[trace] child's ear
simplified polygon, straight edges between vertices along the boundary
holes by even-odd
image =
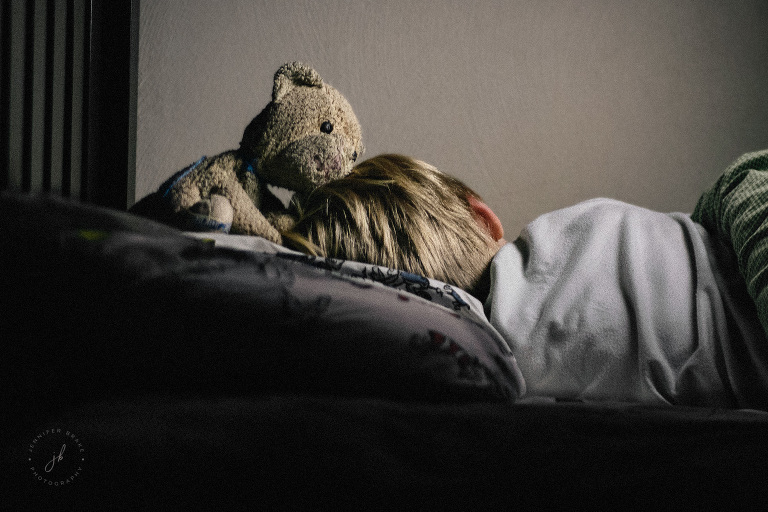
[[[492,237],[494,241],[502,240],[504,236],[504,230],[500,221],[493,211],[483,202],[475,197],[469,196],[467,199],[473,211],[477,217],[482,223],[481,227],[486,229]]]

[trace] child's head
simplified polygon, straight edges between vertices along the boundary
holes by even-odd
[[[498,250],[503,231],[497,218],[469,187],[423,162],[399,155],[381,155],[358,164],[349,175],[318,188],[305,199],[299,221],[293,229],[283,233],[284,244],[292,249],[315,255],[366,262],[398,269],[440,280],[481,296],[486,285],[489,262]]]

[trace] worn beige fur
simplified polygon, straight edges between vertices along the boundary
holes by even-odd
[[[360,125],[348,101],[334,88],[325,82],[314,69],[298,62],[282,65],[275,75],[271,100],[246,128],[239,149],[205,158],[171,178],[158,192],[170,205],[173,222],[194,230],[220,230],[238,234],[258,235],[278,243],[282,241],[278,230],[290,227],[294,220],[291,214],[265,185],[269,184],[295,191],[294,201],[298,201],[317,186],[347,174],[363,151]]]

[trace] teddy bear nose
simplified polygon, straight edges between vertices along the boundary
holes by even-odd
[[[314,160],[315,161],[317,170],[328,176],[332,174],[339,174],[343,166],[341,155],[337,154],[331,158],[327,159],[323,159],[321,155],[315,155]]]

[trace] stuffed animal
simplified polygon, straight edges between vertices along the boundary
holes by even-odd
[[[271,101],[246,127],[239,149],[227,151],[215,156],[203,158],[172,176],[156,192],[138,202],[130,211],[175,225],[183,229],[201,231],[218,231],[261,236],[277,243],[281,242],[279,230],[291,227],[294,221],[293,215],[268,188],[268,184],[294,191],[293,205],[319,185],[346,175],[363,151],[360,125],[349,103],[337,90],[325,82],[315,70],[298,62],[283,65],[275,74]]]

